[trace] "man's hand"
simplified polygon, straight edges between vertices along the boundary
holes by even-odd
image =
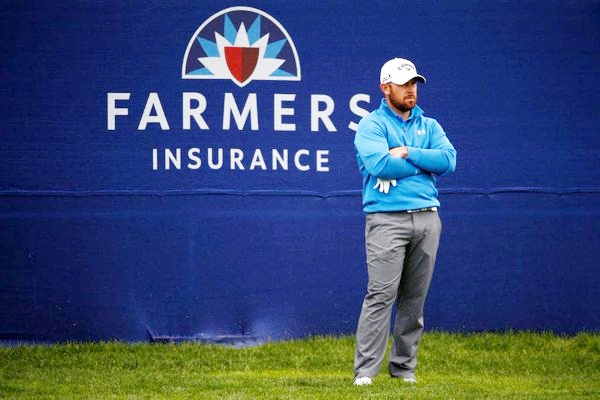
[[[406,146],[403,146],[399,147],[389,148],[390,154],[394,157],[403,158],[407,158],[408,156],[408,149]]]
[[[377,178],[377,182],[373,188],[378,190],[383,193],[388,194],[390,188],[390,184],[395,187],[397,183],[395,179],[389,180],[384,180],[380,178]]]

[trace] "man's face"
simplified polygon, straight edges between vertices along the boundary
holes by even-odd
[[[412,79],[403,85],[399,85],[392,83],[386,84],[386,88],[384,92],[391,106],[402,113],[408,112],[414,108],[417,102],[417,79]]]

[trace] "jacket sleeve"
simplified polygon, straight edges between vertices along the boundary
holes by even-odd
[[[456,156],[457,152],[447,137],[442,127],[437,121],[434,121],[432,128],[430,148],[424,149],[422,148],[408,147],[408,161],[417,167],[425,171],[438,175],[442,175],[454,172],[456,165]]]
[[[367,172],[372,176],[384,179],[401,179],[406,177],[425,173],[422,169],[405,159],[394,157],[390,155],[385,127],[374,121],[369,119],[363,119],[359,125],[355,137],[354,144],[358,154],[362,161]]]

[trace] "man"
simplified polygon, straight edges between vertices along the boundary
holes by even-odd
[[[417,104],[417,82],[425,83],[426,79],[417,73],[415,65],[407,59],[395,58],[385,63],[381,69],[380,88],[385,97],[378,108],[360,121],[354,141],[359,168],[363,176],[363,210],[366,215],[365,241],[368,272],[368,285],[357,327],[355,362],[355,385],[370,385],[379,371],[384,358],[390,330],[392,307],[396,305],[396,316],[392,334],[393,338],[389,360],[389,375],[410,382],[416,382],[417,348],[423,332],[423,308],[433,272],[441,231],[441,223],[437,210],[440,204],[436,187],[437,176],[453,172],[456,165],[456,152],[438,121],[424,116],[423,111]]]

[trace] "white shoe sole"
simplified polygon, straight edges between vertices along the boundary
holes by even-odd
[[[354,385],[359,386],[367,386],[372,384],[372,380],[370,377],[366,377],[359,377],[354,380]]]

